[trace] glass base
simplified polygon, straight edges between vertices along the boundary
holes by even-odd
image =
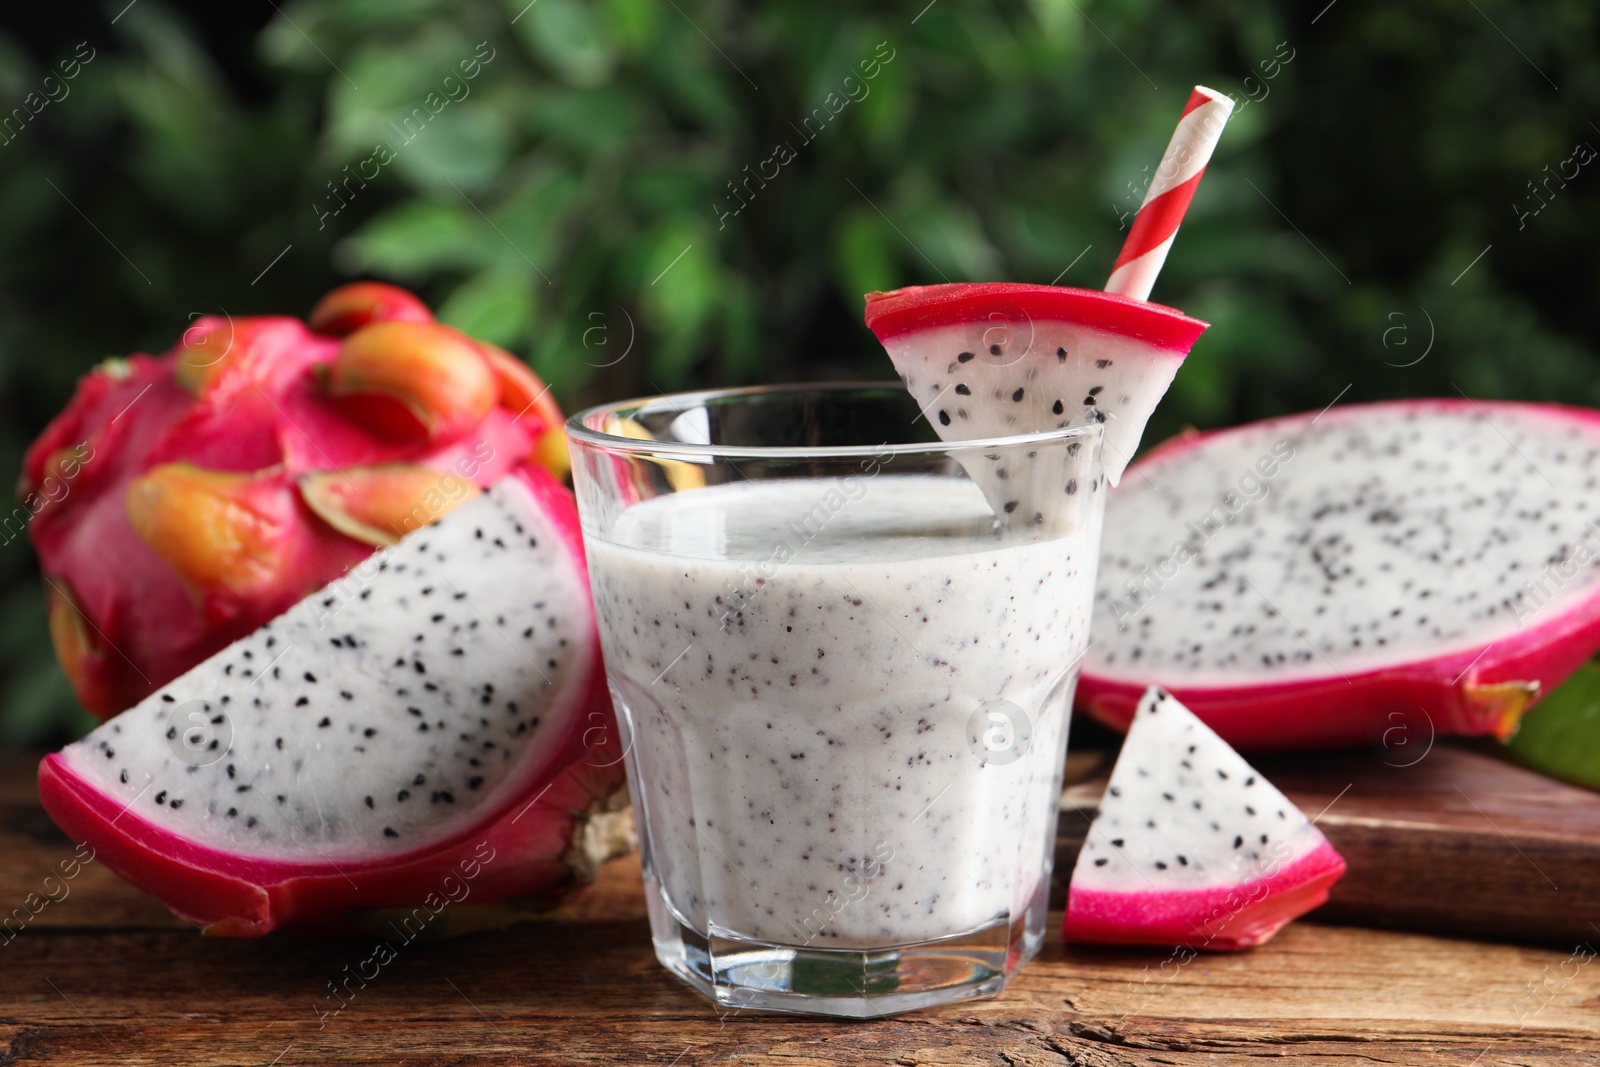
[[[1004,918],[967,933],[920,943],[858,949],[826,948],[773,944],[696,931],[668,911],[653,924],[656,955],[665,967],[719,1005],[738,1010],[774,1011],[866,1019],[956,1002],[994,996],[1042,946],[1042,933],[1028,934],[1026,917]]]

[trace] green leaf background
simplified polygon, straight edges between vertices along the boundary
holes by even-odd
[[[691,0],[304,0],[263,7],[119,1],[6,15],[0,27],[0,106],[16,107],[84,40],[96,57],[0,151],[0,464],[8,470],[87,367],[109,355],[168,348],[195,312],[305,312],[324,290],[353,276],[384,276],[417,289],[448,321],[513,349],[547,377],[566,406],[682,386],[885,375],[888,366],[859,320],[863,291],[909,283],[997,277],[1098,287],[1109,271],[1147,169],[1155,166],[1191,84],[1205,83],[1247,101],[1228,128],[1154,295],[1212,322],[1150,428],[1151,442],[1187,424],[1215,425],[1345,401],[1441,393],[1598,403],[1600,176],[1585,169],[1519,225],[1516,206],[1583,140],[1600,146],[1599,10],[1586,0],[1444,2],[1285,5],[1253,0],[916,0],[909,3]],[[0,740],[54,744],[84,723],[49,655],[34,561],[22,539],[0,547]],[[395,153],[372,179],[350,179],[382,143]],[[782,144],[795,154],[770,180],[751,179]],[[494,57],[465,79],[475,49]]]

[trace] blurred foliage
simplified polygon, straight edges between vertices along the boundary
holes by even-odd
[[[1598,272],[1588,242],[1600,229],[1600,173],[1545,184],[1538,216],[1517,217],[1580,140],[1600,147],[1596,8],[1586,0],[1446,2],[1283,6],[1254,0],[914,0],[909,3],[689,0],[303,0],[246,14],[152,0],[40,11],[0,32],[0,105],[17,108],[85,40],[95,57],[0,149],[0,467],[15,471],[22,448],[69,396],[75,377],[105,355],[169,347],[195,312],[304,312],[324,289],[351,275],[383,276],[417,288],[450,322],[524,354],[567,404],[710,383],[884,376],[888,366],[858,319],[864,290],[928,281],[1002,278],[1100,286],[1191,84],[1202,82],[1247,100],[1229,127],[1154,295],[1212,322],[1151,427],[1151,441],[1185,424],[1216,425],[1343,400],[1462,392],[1600,404]],[[80,725],[49,656],[30,552],[20,539],[0,548],[0,739],[51,742]]]

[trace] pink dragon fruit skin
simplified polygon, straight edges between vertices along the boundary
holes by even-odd
[[[24,497],[49,482],[55,490],[28,527],[40,559],[56,652],[83,705],[103,717],[128,706],[341,574],[419,518],[409,507],[383,514],[409,496],[386,490],[392,482],[415,486],[421,472],[438,480],[444,507],[465,500],[468,488],[492,484],[533,454],[564,474],[560,413],[532,372],[504,353],[435,324],[425,305],[403,290],[379,283],[355,283],[328,294],[313,313],[311,327],[290,317],[199,318],[165,356],[109,360],[84,377],[68,407],[45,429],[26,454],[19,490]],[[348,517],[305,487],[331,471],[364,490],[339,502],[363,513]]]

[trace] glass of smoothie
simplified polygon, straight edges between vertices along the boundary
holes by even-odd
[[[1088,631],[1105,494],[1100,424],[946,444],[900,384],[888,385],[812,385],[689,393],[594,408],[570,420],[575,483],[608,677],[622,730],[656,953],[667,968],[723,1006],[869,1017],[997,993],[1042,944],[1069,711]]]

